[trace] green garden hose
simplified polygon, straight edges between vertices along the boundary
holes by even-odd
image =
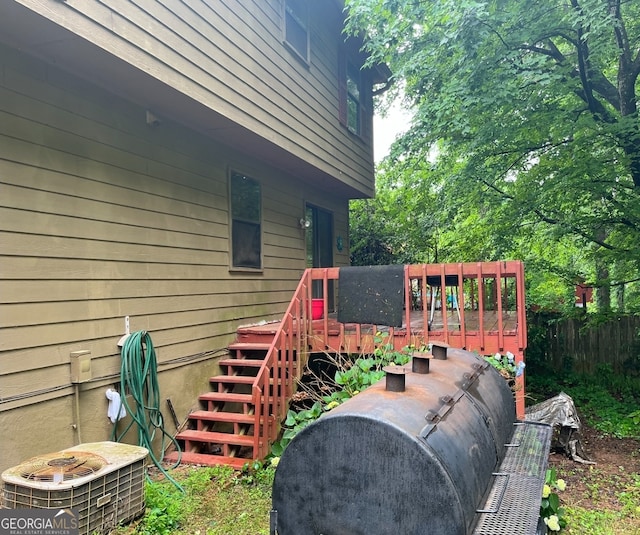
[[[184,491],[177,481],[170,476],[163,466],[161,462],[165,454],[165,437],[168,437],[180,454],[181,450],[175,438],[164,430],[164,420],[159,406],[160,402],[160,395],[157,377],[157,364],[155,351],[150,335],[145,331],[138,331],[131,334],[124,342],[121,352],[121,366],[120,389],[122,404],[131,416],[131,420],[124,430],[118,435],[116,427],[117,421],[113,428],[112,439],[119,442],[135,423],[137,427],[138,439],[138,444],[148,450],[151,459],[155,465],[179,490]],[[161,433],[161,451],[159,459],[154,455],[152,445],[157,431]],[[135,401],[132,408],[127,400],[128,395]],[[180,455],[174,467],[180,463]]]

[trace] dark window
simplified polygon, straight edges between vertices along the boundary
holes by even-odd
[[[232,267],[262,269],[261,260],[262,256],[261,245],[261,189],[259,182],[242,174],[233,172],[230,181],[230,187],[232,251]]]
[[[349,130],[355,134],[360,135],[361,133],[361,81],[360,72],[350,63],[348,63],[347,68],[347,126]]]
[[[285,0],[285,40],[296,53],[307,63],[309,58],[308,12],[307,3],[303,0]]]
[[[367,113],[366,96],[363,91],[364,84],[362,71],[358,68],[354,62],[350,61],[348,55],[342,46],[339,51],[338,62],[339,102],[339,117],[340,123],[346,127],[349,131],[358,136],[365,138],[367,133],[365,129],[369,115]]]

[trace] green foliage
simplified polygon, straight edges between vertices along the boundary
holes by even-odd
[[[286,419],[283,425],[284,429],[281,439],[273,444],[271,450],[272,455],[278,457],[281,455],[286,447],[295,436],[303,429],[318,418],[322,413],[322,406],[320,402],[315,402],[310,409],[304,409],[297,412],[291,409],[288,411]]]
[[[272,486],[275,473],[274,469],[277,463],[272,463],[269,461],[264,462],[256,459],[254,461],[245,463],[236,481],[237,481],[245,485],[254,485],[258,484],[270,487]]]
[[[608,289],[611,283],[636,280],[619,286],[618,310],[640,310],[640,173],[640,131],[636,111],[638,68],[620,57],[632,58],[640,45],[640,5],[629,1],[610,11],[604,2],[563,3],[556,1],[475,1],[347,0],[349,33],[367,35],[365,46],[371,64],[388,63],[398,84],[389,93],[388,101],[399,95],[414,117],[410,128],[396,143],[389,158],[380,167],[375,201],[358,201],[352,237],[356,250],[353,263],[388,263],[489,260],[518,257],[526,261],[529,302],[556,310],[573,308],[572,288],[578,277],[600,288],[602,310],[609,309]]]
[[[143,535],[165,535],[175,532],[180,525],[185,515],[182,505],[184,500],[183,494],[174,486],[168,486],[163,483],[146,483],[146,513],[144,519],[140,524],[137,532]]]
[[[504,375],[514,377],[516,372],[517,366],[513,354],[509,354],[501,355],[499,352],[494,355],[486,356],[483,358]]]
[[[640,518],[640,474],[635,474],[633,480],[633,484],[620,493],[619,499],[623,507],[622,509],[623,513]]]
[[[567,526],[567,522],[565,516],[565,510],[560,505],[560,499],[556,491],[564,491],[566,487],[564,480],[557,477],[557,473],[555,469],[550,469],[546,471],[545,480],[541,502],[540,511],[540,515],[550,531],[559,531]]]
[[[146,513],[136,532],[145,535],[162,535],[176,532],[180,527],[187,516],[198,507],[198,498],[210,485],[212,480],[217,480],[223,483],[230,481],[234,476],[234,472],[232,468],[223,466],[190,470],[187,475],[181,482],[184,493],[170,481],[166,480],[147,482],[146,487]]]
[[[227,483],[233,479],[235,475],[234,471],[231,467],[225,466],[216,466],[214,467],[204,467],[201,469],[189,471],[188,476],[181,485],[184,489],[188,496],[197,496],[206,490],[210,485],[213,479],[223,484]]]
[[[637,408],[640,404],[640,378],[614,374],[608,366],[602,366],[595,375],[580,375],[572,373],[542,375],[537,373],[528,375],[528,390],[533,399],[542,399],[563,391],[570,395],[589,425],[603,433],[618,438],[627,438],[640,437],[640,423]]]
[[[638,518],[638,512],[631,516],[627,511],[603,510],[597,510],[585,508],[578,506],[566,506],[566,516],[568,524],[571,528],[571,532],[583,535],[637,535],[638,531],[638,522],[629,522],[629,516]]]
[[[119,527],[113,531],[114,535],[152,535],[175,534],[238,535],[247,533],[268,535],[268,513],[271,505],[270,492],[276,467],[258,461],[249,463],[238,473],[228,466],[205,467],[190,467],[171,473],[185,491],[180,491],[174,484],[165,478],[146,482],[146,514],[138,523]]]
[[[385,373],[382,368],[389,365],[402,365],[407,363],[410,358],[408,352],[397,352],[389,351],[377,353],[370,357],[359,357],[354,361],[352,366],[343,371],[337,370],[335,377],[335,383],[341,387],[342,391],[347,393],[350,398],[375,383],[384,377]]]
[[[271,456],[277,459],[295,436],[306,427],[321,416],[324,412],[329,411],[378,381],[385,375],[383,367],[390,365],[403,365],[410,361],[410,353],[415,349],[409,346],[401,351],[395,351],[391,343],[386,339],[387,335],[378,333],[375,337],[376,347],[372,355],[349,356],[347,359],[335,358],[331,361],[337,367],[333,380],[329,383],[323,383],[321,390],[325,393],[310,408],[297,411],[289,410],[284,424],[281,438],[272,445]]]
[[[370,265],[387,265],[395,262],[392,246],[391,231],[385,227],[386,220],[380,215],[381,209],[375,200],[353,200],[350,206],[350,254],[351,264],[363,266]]]

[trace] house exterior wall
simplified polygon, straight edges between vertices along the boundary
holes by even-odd
[[[304,62],[284,42],[285,18],[284,0],[66,0],[62,2],[47,0],[16,0],[22,10],[39,16],[32,25],[20,32],[25,47],[61,65],[91,76],[98,83],[107,87],[117,84],[120,91],[138,98],[145,84],[156,84],[155,90],[144,95],[147,105],[182,122],[187,117],[210,135],[238,142],[247,130],[283,151],[292,166],[295,158],[353,190],[353,196],[372,196],[374,191],[371,116],[365,118],[361,136],[350,133],[337,119],[340,112],[339,63],[344,46],[342,2],[334,0],[309,1],[309,60]],[[164,95],[158,86],[172,89],[191,101],[191,109],[176,105],[173,93]],[[56,29],[39,30],[42,17],[56,25]],[[276,151],[256,145],[266,158],[275,157]],[[363,91],[364,104],[370,111],[372,107],[370,91]],[[363,72],[365,87],[372,85],[370,73]],[[86,50],[77,53],[79,40]]]
[[[118,384],[120,372],[118,340],[124,332],[124,316],[130,316],[131,331],[148,330],[157,351],[162,400],[171,399],[180,421],[184,419],[200,393],[208,389],[208,377],[217,373],[216,357],[223,355],[238,326],[281,316],[305,267],[305,235],[299,224],[307,200],[334,213],[334,234],[348,237],[348,199],[298,176],[291,175],[167,118],[156,128],[145,123],[145,106],[133,103],[50,64],[2,45],[0,49],[0,352],[0,428],[5,430],[0,441],[0,471],[34,455],[65,448],[75,443],[108,440],[111,435],[105,390]],[[235,271],[229,269],[229,236],[228,177],[232,169],[247,174],[262,184],[263,220],[263,270],[259,272]],[[90,350],[92,380],[75,388],[70,379],[70,352]],[[349,264],[347,239],[343,251],[334,251],[335,265]],[[176,429],[163,405],[168,433]]]

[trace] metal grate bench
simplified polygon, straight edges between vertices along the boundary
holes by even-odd
[[[552,434],[552,426],[532,422],[515,422],[511,443],[506,445],[506,454],[497,471],[493,474],[494,480],[483,506],[476,511],[477,521],[473,535],[535,535],[538,531],[540,503],[548,462],[548,456]]]

